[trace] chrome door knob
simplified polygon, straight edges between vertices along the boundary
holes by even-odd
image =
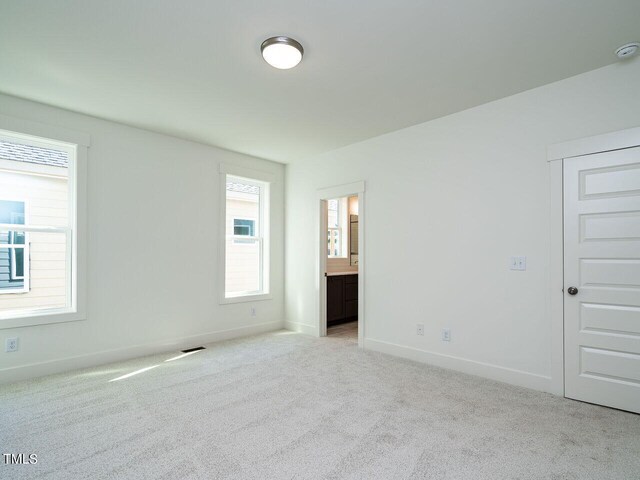
[[[575,287],[569,287],[567,291],[570,295],[576,295],[578,293],[578,289]]]

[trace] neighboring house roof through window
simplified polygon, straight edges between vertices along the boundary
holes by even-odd
[[[244,193],[254,194],[258,195],[260,192],[258,187],[253,185],[249,185],[240,183],[231,182],[227,182],[226,187],[227,191],[239,192]]]
[[[0,159],[31,163],[56,167],[68,168],[68,154],[63,151],[56,150],[8,142],[0,140]]]

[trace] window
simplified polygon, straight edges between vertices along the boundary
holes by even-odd
[[[76,312],[75,283],[75,246],[76,236],[75,207],[76,149],[74,145],[4,131],[0,131],[0,328],[7,327],[12,319]],[[35,323],[20,323],[26,325]]]
[[[268,212],[269,194],[269,183],[255,179],[230,175],[225,175],[225,216],[224,295],[224,299],[237,299],[259,295],[269,294],[268,275],[268,238],[269,216]]]
[[[254,237],[255,233],[255,220],[241,219],[237,218],[233,220],[233,226],[234,244],[251,244],[253,240],[240,238],[244,236],[250,237]]]
[[[29,269],[25,263],[29,257],[25,232],[9,230],[0,232],[0,295],[27,292],[29,288],[28,277]],[[12,200],[0,200],[0,223],[11,225],[24,225],[25,215],[25,202]]]
[[[327,224],[328,228],[327,235],[327,255],[331,258],[347,258],[346,240],[347,206],[347,198],[341,198],[339,199],[331,199],[327,201],[327,215],[328,213]]]

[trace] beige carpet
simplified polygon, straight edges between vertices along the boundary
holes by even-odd
[[[359,351],[350,338],[311,338],[286,331],[210,345],[207,350],[168,362],[174,355],[161,355],[0,387],[1,430],[0,441],[2,453],[37,453],[36,465],[0,465],[1,479],[339,479],[640,479],[640,416],[590,405],[378,354]],[[155,367],[116,381],[109,381],[147,367]]]

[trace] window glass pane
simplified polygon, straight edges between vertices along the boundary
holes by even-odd
[[[244,294],[261,292],[262,287],[261,281],[262,259],[262,245],[260,228],[261,198],[261,188],[257,183],[246,181],[242,179],[228,176],[226,188],[226,215],[225,286],[225,296],[236,296]],[[257,238],[237,238],[239,237],[259,237]]]
[[[15,266],[12,270],[11,278],[23,279],[25,274],[25,263],[24,265],[25,257],[25,248],[14,248],[12,257],[11,262],[12,264],[12,268],[14,264]]]
[[[234,219],[234,235],[238,235],[255,236],[255,220]]]
[[[9,244],[20,245],[24,245],[26,241],[26,236],[25,232],[21,232],[11,231],[12,232],[8,232],[8,242]]]
[[[8,312],[35,311],[43,309],[60,308],[68,306],[68,290],[66,254],[67,244],[65,233],[15,232],[18,236],[27,240],[24,244],[14,245],[4,242],[0,243],[0,315]],[[0,232],[0,239],[8,238],[8,232]]]
[[[340,203],[338,199],[332,199],[327,201],[328,209],[328,228],[336,228],[340,227],[339,208]]]
[[[11,224],[17,224],[19,225],[24,224],[25,214],[25,206],[24,202],[20,201],[4,200],[0,200],[0,223]]]
[[[228,240],[226,244],[227,249],[226,256],[226,273],[225,277],[226,293],[231,296],[246,293],[254,293],[260,291],[260,244],[259,240],[253,239],[243,239],[242,243],[233,242]]]
[[[21,255],[19,261],[16,256],[14,250],[9,248],[0,246],[0,293],[3,293],[11,291],[23,291],[25,284],[23,278],[24,270],[24,266],[22,263],[24,260],[24,255]],[[1,307],[4,296],[0,295],[0,309]],[[20,265],[16,264],[20,261]],[[18,275],[19,273],[23,275]]]
[[[0,252],[0,290],[7,290],[24,289],[25,285],[23,280],[25,268],[24,262],[25,256],[25,247],[5,247]],[[0,223],[16,224],[17,225],[24,224],[24,202],[16,201],[0,200]],[[25,232],[17,231],[0,231],[0,245],[20,245],[24,246],[26,241],[26,236]]]
[[[347,202],[345,198],[327,200],[327,214],[328,236],[328,257],[343,257],[346,251],[345,236],[347,221]]]
[[[70,307],[71,269],[68,236],[72,235],[69,208],[69,155],[67,151],[10,141],[3,138],[0,142],[0,222],[6,226],[0,229],[0,316],[9,317],[27,312],[37,314],[38,310]],[[60,231],[44,233],[26,229],[32,227],[49,227]],[[25,229],[13,229],[6,225],[24,225]]]
[[[28,224],[34,226],[68,226],[68,167],[69,161],[67,153],[63,151],[20,144],[0,140],[0,193],[2,200],[0,204],[0,223]],[[22,204],[22,209],[16,207],[16,203]]]

